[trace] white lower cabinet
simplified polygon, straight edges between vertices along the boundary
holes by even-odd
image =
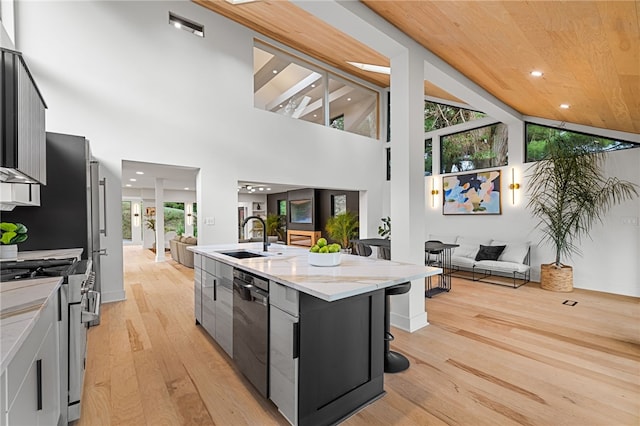
[[[271,281],[270,286],[270,347],[269,352],[270,398],[289,422],[295,426],[298,422],[298,362],[299,334],[298,291]]]
[[[3,403],[3,424],[12,425],[57,425],[60,415],[60,389],[59,352],[59,340],[57,322],[57,295],[45,306],[33,329],[8,366],[3,376]]]

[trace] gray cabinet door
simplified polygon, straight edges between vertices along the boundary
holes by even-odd
[[[200,268],[196,267],[194,270],[194,314],[195,318],[198,323],[202,324],[202,276],[203,274]]]
[[[298,423],[298,364],[297,351],[295,347],[298,319],[272,305],[270,311],[270,348],[269,352],[270,358],[269,364],[270,380],[270,398],[276,405],[281,413],[294,425]]]
[[[216,320],[215,316],[216,280],[215,276],[207,271],[202,271],[202,319],[201,324],[210,335],[215,338],[215,324]]]
[[[233,357],[233,267],[222,262],[216,262],[216,306],[215,310],[216,320],[216,329],[215,338],[218,343],[225,351],[229,356]]]

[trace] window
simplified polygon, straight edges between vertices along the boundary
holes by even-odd
[[[297,119],[328,126],[377,139],[378,113],[378,92],[328,73],[322,69],[277,49],[257,42],[254,46],[254,107]]]
[[[560,142],[577,146],[584,146],[595,152],[610,151],[639,147],[640,144],[610,139],[599,136],[571,131],[559,128],[554,128],[537,124],[530,123],[526,123],[526,162],[537,161],[543,159],[547,151],[546,147],[551,142]]]
[[[185,230],[185,206],[183,202],[164,202],[164,222],[165,232],[174,231],[178,235],[184,234]]]
[[[386,180],[389,181],[391,180],[391,150],[390,148],[386,148]]]
[[[508,155],[508,129],[506,125],[499,123],[441,137],[441,173],[452,173],[507,165]]]
[[[436,103],[425,100],[424,107],[424,128],[425,132],[436,130],[463,123],[481,118],[486,117],[484,113],[452,106],[444,104]]]
[[[432,139],[430,138],[425,140],[424,164],[425,165],[424,174],[426,176],[432,176],[433,165],[432,146]]]
[[[132,205],[131,201],[122,201],[122,235],[124,240],[132,240],[132,227],[131,216],[132,218],[131,205]]]
[[[332,77],[329,81],[328,95],[329,99],[329,117],[335,117],[341,127],[336,127],[346,131],[377,139],[377,111],[378,97],[376,92],[354,84]],[[335,127],[331,122],[331,127]]]
[[[286,217],[287,213],[287,201],[285,200],[278,200],[278,215]]]

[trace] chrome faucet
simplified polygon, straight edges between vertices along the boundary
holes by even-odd
[[[263,251],[266,252],[268,251],[268,240],[266,226],[265,222],[261,217],[257,216],[248,216],[244,221],[242,225],[243,227],[252,219],[256,219],[260,221],[262,225],[263,231]]]

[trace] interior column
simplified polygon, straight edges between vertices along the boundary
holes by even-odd
[[[391,252],[392,260],[424,265],[425,219],[424,154],[424,59],[414,51],[409,49],[391,59],[391,164],[390,205],[392,229],[391,240]],[[391,298],[391,323],[395,326],[412,332],[427,325],[427,314],[425,310],[425,290],[424,279],[413,280],[410,292]]]
[[[164,236],[164,178],[156,178],[155,183],[155,209],[156,213],[155,217],[156,221],[155,226],[156,253],[155,262],[165,262],[165,254],[164,249],[165,245]]]

